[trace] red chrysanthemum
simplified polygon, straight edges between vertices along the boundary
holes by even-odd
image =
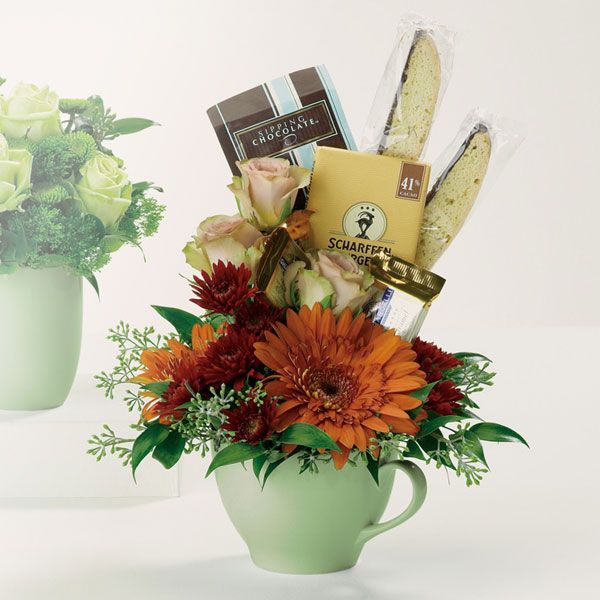
[[[201,278],[194,276],[194,282],[191,287],[197,297],[190,299],[193,303],[209,311],[226,314],[232,314],[248,299],[256,293],[256,289],[249,285],[252,273],[244,264],[237,266],[229,262],[225,264],[221,260],[213,266],[213,274],[202,271]]]
[[[257,404],[252,398],[232,409],[223,410],[223,414],[227,417],[227,421],[223,424],[222,428],[226,430],[234,432],[233,442],[245,441],[251,444],[255,444],[269,437],[274,431],[273,423],[277,412],[277,402],[272,399],[266,398],[262,404]]]
[[[443,378],[443,371],[463,365],[462,361],[458,359],[453,355],[442,350],[437,346],[432,343],[424,341],[419,338],[415,338],[412,348],[417,355],[415,360],[420,366],[426,377],[428,384]]]
[[[429,393],[428,398],[425,404],[425,408],[429,411],[433,411],[440,415],[446,416],[454,414],[455,410],[461,407],[459,403],[464,397],[461,391],[457,388],[453,382],[449,381],[440,381]]]
[[[205,354],[198,364],[207,385],[215,385],[223,383],[231,384],[239,390],[248,376],[260,378],[260,374],[255,370],[260,364],[254,353],[254,343],[259,339],[247,331],[229,326],[225,334],[208,346]]]
[[[275,306],[270,303],[262,293],[255,296],[251,302],[247,302],[240,307],[236,314],[235,328],[243,329],[261,339],[265,331],[271,330],[273,325],[282,315],[282,309]]]
[[[181,407],[192,399],[192,392],[197,393],[204,387],[204,382],[197,363],[184,361],[177,368],[173,374],[173,380],[170,384],[167,390],[159,400],[153,403],[152,408],[152,412],[159,417],[161,423],[166,424],[177,421],[184,417],[186,411]]]
[[[144,406],[142,412],[143,418],[148,421],[158,418],[161,423],[168,424],[181,419],[186,410],[179,408],[191,398],[190,388],[197,393],[203,386],[202,373],[198,366],[198,361],[204,354],[208,346],[213,343],[216,338],[215,330],[209,325],[197,325],[192,328],[192,343],[191,347],[173,339],[168,341],[169,348],[158,348],[147,349],[142,353],[140,359],[145,368],[143,372],[131,380],[142,385],[160,382],[169,382],[169,387],[161,396],[148,390],[141,394],[152,398]]]

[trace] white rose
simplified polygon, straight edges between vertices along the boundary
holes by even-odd
[[[107,229],[115,228],[131,203],[131,194],[132,188],[126,172],[120,166],[116,159],[111,156],[102,153],[98,153],[80,169],[81,178],[75,185],[78,196],[83,203],[86,212],[99,218]]]
[[[11,138],[26,138],[36,141],[48,136],[61,133],[61,128],[59,108],[59,97],[46,86],[40,87],[30,84],[21,83],[16,86],[8,97],[0,97],[0,132]]]
[[[27,199],[30,186],[30,180],[32,165],[32,156],[27,150],[21,149],[10,149],[6,139],[1,133],[0,135],[0,213],[17,209],[23,200]]]

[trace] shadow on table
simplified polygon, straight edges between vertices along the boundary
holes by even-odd
[[[78,569],[67,576],[63,574],[52,580],[35,580],[35,576],[13,588],[9,582],[10,597],[25,600],[44,598],[67,600],[84,599],[89,600],[110,598],[114,600],[129,599],[160,600],[213,600],[267,600],[283,598],[291,600],[425,600],[425,596],[418,593],[403,592],[402,587],[396,583],[387,589],[372,586],[373,575],[361,569],[360,565],[351,570],[331,574],[310,576],[288,575],[269,573],[254,566],[248,557],[229,557],[199,562],[167,566],[147,567],[119,565],[109,570],[103,565],[97,569],[84,571]]]

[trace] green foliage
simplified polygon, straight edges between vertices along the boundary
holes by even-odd
[[[203,319],[186,311],[176,308],[153,305],[152,307],[156,312],[173,326],[185,344],[191,344],[191,335],[194,325],[204,323]]]
[[[304,446],[308,448],[340,451],[340,449],[327,433],[313,425],[302,423],[294,423],[285,429],[281,434],[278,441],[282,444],[292,444]]]
[[[40,182],[60,182],[73,176],[97,151],[97,144],[93,137],[82,131],[73,133],[56,135],[44,138],[36,142],[29,142],[27,148],[33,156],[32,173],[32,180],[34,184]]]
[[[84,99],[61,99],[59,105],[60,111],[70,116],[66,126],[66,132],[82,132],[89,133],[96,141],[103,151],[107,151],[101,145],[104,140],[111,140],[121,135],[132,134],[159,124],[149,119],[135,117],[129,118],[117,119],[115,113],[109,108],[105,107],[103,99],[99,96],[95,95]]]
[[[82,213],[73,201],[68,200],[52,204],[40,203],[29,200],[23,204],[24,212],[13,211],[0,215],[0,221],[4,232],[12,232],[15,238],[9,246],[22,248],[19,256],[15,259],[19,265],[40,268],[55,266],[62,266],[78,274],[86,276],[101,269],[109,262],[110,256],[100,246],[105,233],[104,227],[100,220],[91,215]],[[3,263],[8,258],[4,253],[11,250],[3,247],[0,251]]]
[[[515,431],[503,425],[494,423],[484,422],[482,423],[477,423],[471,426],[470,431],[474,434],[481,440],[495,442],[514,442],[521,443],[528,447],[530,447],[523,437]]]
[[[118,225],[117,234],[121,236],[130,243],[134,245],[139,245],[143,238],[152,236],[156,233],[164,215],[165,207],[159,203],[156,199],[144,192],[136,192],[134,188],[130,205],[120,221]]]
[[[33,186],[31,197],[32,201],[49,204],[56,204],[75,197],[73,186],[68,182],[45,182]]]
[[[221,446],[228,443],[231,438],[231,433],[220,428],[226,420],[222,410],[228,408],[246,400],[249,392],[248,388],[237,391],[223,384],[219,389],[210,388],[209,392],[203,396],[195,394],[186,406],[186,414],[182,420],[173,424],[172,428],[180,433],[186,440],[185,453],[197,452],[203,457],[210,453],[211,443],[217,451]],[[256,400],[261,401],[265,394],[260,386],[256,392]]]
[[[414,397],[421,401],[422,403],[425,402],[430,392],[435,386],[439,382],[433,382],[421,388],[410,393],[410,396]]]
[[[112,125],[112,136],[125,135],[136,133],[153,126],[159,125],[157,122],[144,118],[133,118],[124,118],[115,120]]]
[[[172,468],[179,460],[185,448],[185,440],[177,431],[170,431],[167,437],[155,447],[153,452],[152,457],[163,465],[167,469]]]
[[[210,464],[206,474],[206,478],[217,468],[228,465],[240,463],[253,459],[266,453],[266,449],[261,444],[254,445],[244,442],[238,442],[224,447],[216,454]]]
[[[129,411],[140,411],[145,401],[141,394],[143,389],[131,383],[131,379],[138,375],[142,367],[140,356],[145,349],[156,349],[166,347],[165,338],[156,332],[153,327],[146,327],[142,329],[133,328],[128,324],[120,322],[116,327],[110,330],[107,339],[117,345],[117,355],[116,364],[111,371],[104,371],[95,377],[98,388],[103,390],[106,397],[113,399],[117,390],[123,389],[124,393],[123,399]]]
[[[94,434],[87,442],[91,446],[86,452],[95,457],[98,462],[110,454],[116,456],[121,459],[124,466],[128,466],[131,462],[132,458],[132,451],[131,446],[136,438],[124,438],[117,436],[113,430],[105,423],[100,434]]]
[[[147,426],[135,440],[133,444],[131,461],[132,471],[134,479],[136,470],[146,456],[152,452],[157,446],[165,441],[169,435],[169,431],[168,427],[157,422]]]

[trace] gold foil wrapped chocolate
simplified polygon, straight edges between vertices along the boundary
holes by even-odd
[[[397,257],[381,253],[372,259],[370,269],[377,282],[380,292],[368,311],[371,319],[389,329],[394,329],[398,335],[411,342],[418,334],[424,321],[430,306],[440,293],[445,283],[445,279],[433,273]]]

